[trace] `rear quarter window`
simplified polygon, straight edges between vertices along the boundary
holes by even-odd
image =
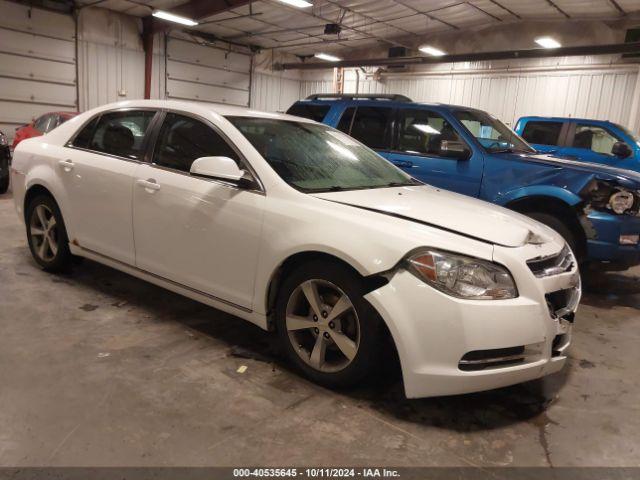
[[[560,134],[563,124],[562,122],[532,121],[526,122],[526,124],[521,136],[528,142],[533,144],[550,145],[558,146]]]
[[[288,114],[297,116],[313,120],[318,122],[322,122],[330,108],[330,105],[314,105],[310,104],[296,103],[288,109],[286,113]]]

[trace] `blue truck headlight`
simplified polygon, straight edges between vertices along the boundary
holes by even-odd
[[[610,196],[608,205],[614,212],[618,214],[622,214],[629,210],[633,207],[635,199],[633,193],[629,191],[624,190],[620,190]]]

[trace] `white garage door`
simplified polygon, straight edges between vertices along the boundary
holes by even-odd
[[[193,41],[170,37],[167,40],[167,81],[166,86],[168,98],[227,104],[241,106],[249,106],[251,55],[233,52],[216,47],[201,45]]]
[[[44,113],[52,111],[76,111],[77,107],[75,37],[75,22],[71,16],[55,13],[0,0],[0,93],[0,128],[11,140],[17,127]]]

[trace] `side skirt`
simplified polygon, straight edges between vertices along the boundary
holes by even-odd
[[[249,309],[218,298],[212,295],[200,291],[146,271],[103,255],[69,242],[69,247],[72,254],[90,259],[148,282],[184,296],[230,314],[237,316],[254,324],[265,330],[268,330],[267,315],[261,315]]]

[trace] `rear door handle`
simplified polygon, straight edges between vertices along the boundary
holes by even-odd
[[[144,180],[140,179],[136,181],[137,185],[143,188],[150,193],[153,193],[161,188],[159,184],[153,179]]]
[[[404,160],[392,160],[392,164],[393,162],[396,166],[401,167],[408,168],[413,166],[413,162],[412,161]]]
[[[64,160],[60,160],[59,163],[60,167],[61,165],[65,172],[69,172],[74,168],[74,164],[72,160],[68,159]]]

